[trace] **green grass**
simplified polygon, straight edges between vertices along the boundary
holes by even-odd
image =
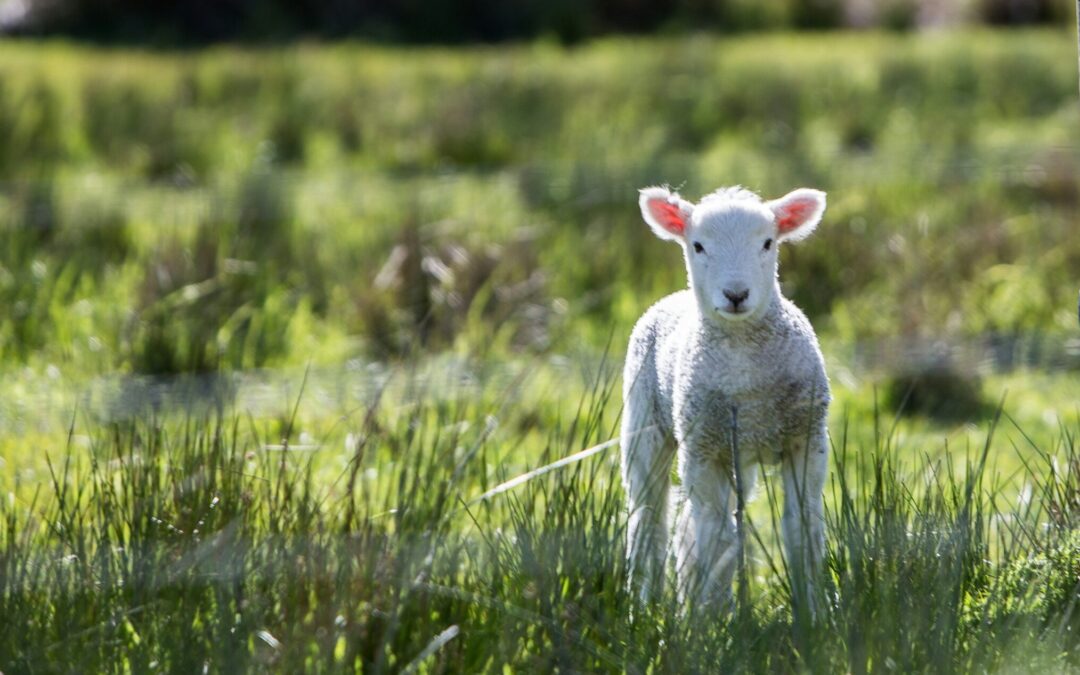
[[[1080,420],[1075,343],[1080,185],[1073,35],[1049,31],[607,39],[567,50],[547,44],[451,49],[407,49],[348,44],[172,53],[0,41],[0,513],[0,672],[295,671],[962,672],[1072,671],[1080,667],[1076,601],[1080,574]],[[828,505],[828,594],[818,626],[794,615],[774,527],[776,477],[769,471],[751,507],[750,607],[736,615],[686,619],[669,592],[652,607],[635,607],[625,583],[623,498],[614,449],[476,504],[469,501],[505,480],[612,437],[619,417],[618,363],[632,323],[652,301],[686,284],[677,249],[650,236],[636,209],[636,188],[667,181],[691,197],[736,181],[772,197],[802,184],[829,191],[827,219],[809,242],[782,250],[784,291],[807,311],[821,336],[835,395],[829,423],[835,448]]]
[[[449,390],[439,383],[406,383],[413,397],[404,403],[382,394],[322,438],[323,450],[272,448],[279,438],[296,438],[288,414],[279,425],[211,415],[174,422],[140,420],[99,427],[86,441],[50,451],[45,481],[33,495],[0,502],[0,611],[11,620],[0,633],[0,659],[11,672],[193,670],[397,672],[413,664],[427,672],[583,671],[674,672],[848,671],[958,672],[1067,671],[1080,666],[1076,629],[1080,547],[1076,535],[1080,477],[1076,416],[1049,431],[1047,446],[1028,445],[1006,419],[979,428],[984,445],[933,457],[883,431],[876,445],[856,446],[844,425],[837,430],[828,505],[828,592],[819,624],[790,614],[790,594],[773,535],[778,513],[771,472],[751,511],[751,606],[740,614],[686,618],[670,593],[653,605],[638,608],[625,583],[624,523],[614,450],[477,504],[475,497],[518,470],[507,457],[527,446],[540,451],[526,463],[535,466],[609,437],[615,424],[611,370],[601,369],[571,417],[545,419],[537,440],[526,430],[528,382]],[[990,457],[1016,452],[1021,472],[1002,477]],[[424,658],[437,635],[452,636]]]
[[[568,50],[545,44],[452,50],[310,45],[266,50],[219,49],[179,54],[96,49],[58,43],[0,43],[0,125],[8,131],[0,155],[0,300],[15,309],[0,318],[0,361],[59,366],[86,376],[118,369],[148,374],[301,365],[313,356],[327,365],[352,357],[401,357],[418,333],[431,350],[494,344],[498,351],[561,349],[560,336],[600,348],[612,332],[625,335],[647,302],[685,284],[678,252],[650,237],[635,208],[636,188],[666,181],[693,197],[734,181],[773,196],[802,184],[828,190],[831,208],[814,240],[782,251],[784,289],[808,312],[822,334],[841,340],[1044,333],[1062,336],[1075,327],[1075,277],[1080,250],[1073,232],[1080,194],[1074,42],[1066,30],[998,33],[781,35],[748,38],[610,39]]]

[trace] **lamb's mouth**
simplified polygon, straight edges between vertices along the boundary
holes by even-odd
[[[729,306],[727,307],[716,307],[715,310],[720,317],[731,320],[745,320],[751,313],[751,308],[744,306],[746,305],[734,306]]]

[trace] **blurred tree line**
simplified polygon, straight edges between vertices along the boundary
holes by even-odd
[[[386,41],[442,43],[482,42],[549,37],[568,43],[612,32],[645,32],[705,29],[734,32],[767,29],[825,29],[849,26],[905,29],[928,24],[970,21],[1007,25],[1071,20],[1072,0],[671,0],[659,2],[652,0],[0,0],[0,29],[15,33],[38,35],[67,35],[84,39],[173,45],[198,44],[225,41],[275,41],[306,37],[340,38],[353,37]]]

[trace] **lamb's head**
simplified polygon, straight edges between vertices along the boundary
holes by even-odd
[[[799,240],[809,235],[821,220],[826,202],[824,192],[802,188],[776,200],[764,201],[752,192],[738,187],[720,189],[694,205],[664,187],[642,189],[639,202],[644,219],[660,238],[676,241],[683,247],[690,285],[703,316],[720,321],[741,321],[760,317],[777,292],[777,247],[780,242]]]

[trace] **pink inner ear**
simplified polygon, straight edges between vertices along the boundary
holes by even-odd
[[[670,203],[665,200],[653,200],[649,202],[649,208],[650,212],[657,222],[668,231],[678,235],[683,235],[685,228],[685,222],[683,213],[677,204]]]
[[[807,218],[811,215],[816,207],[816,203],[813,200],[807,199],[793,201],[783,205],[777,215],[776,223],[780,233],[787,233],[797,228],[805,222]]]

